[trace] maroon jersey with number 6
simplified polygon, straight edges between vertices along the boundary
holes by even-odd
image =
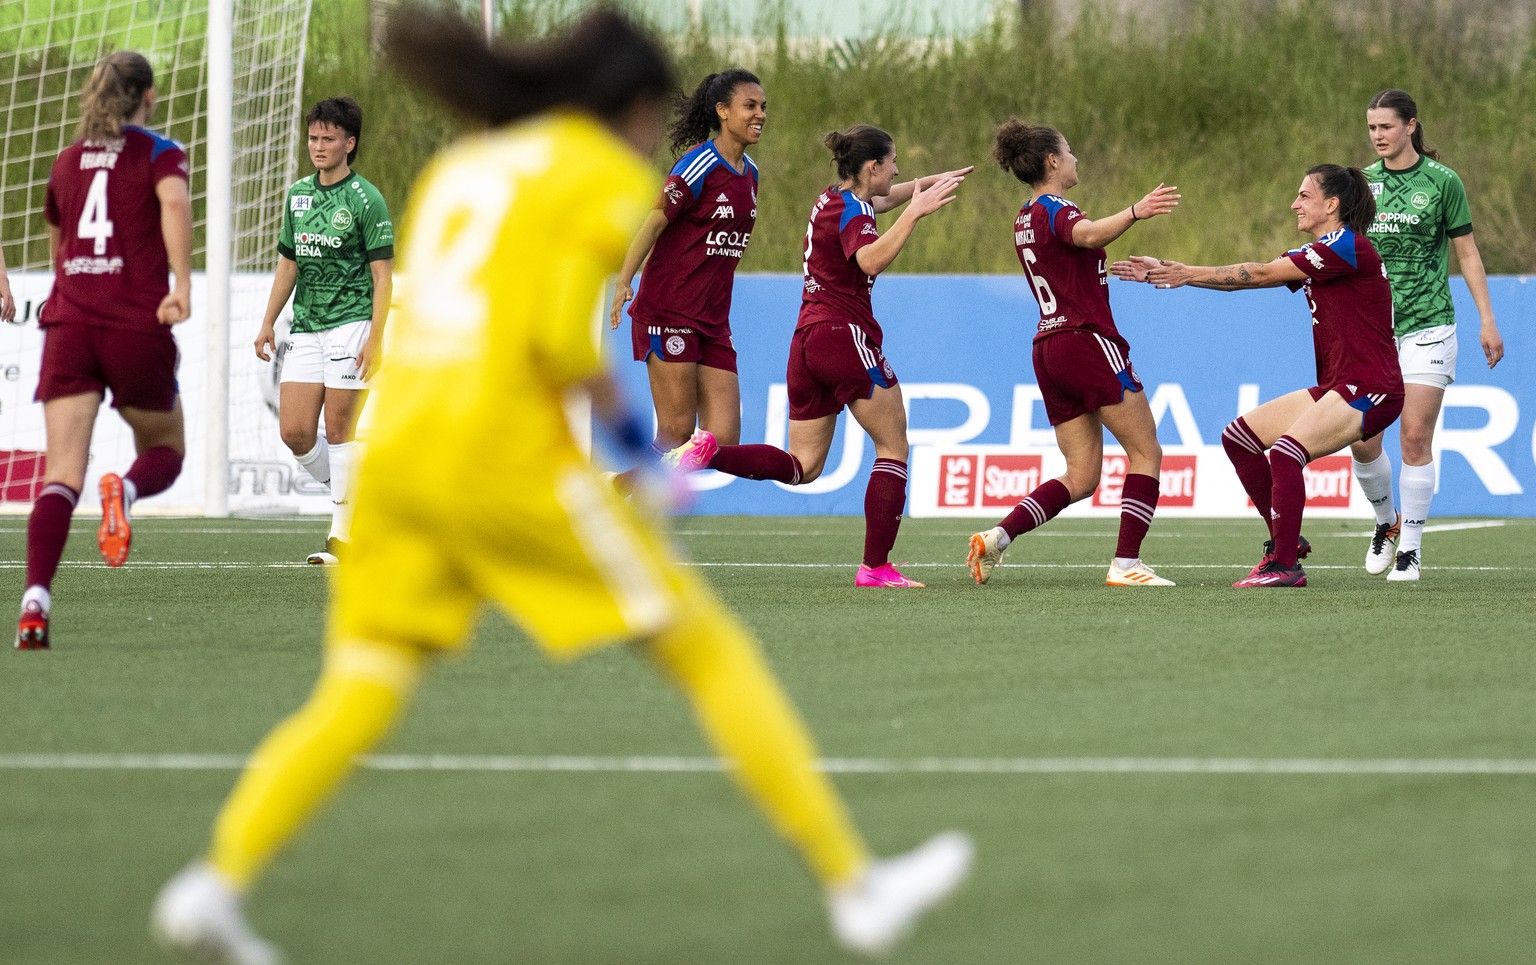
[[[170,289],[168,256],[161,229],[160,206],[155,187],[166,177],[188,178],[187,155],[175,141],[142,128],[125,125],[120,138],[110,141],[79,141],[64,150],[53,166],[47,188],[45,214],[49,224],[59,229],[60,241],[56,254],[54,284],[39,325],[76,324],[142,331],[169,331],[157,321],[156,311]]]
[[[1072,242],[1073,232],[1084,216],[1073,202],[1055,195],[1043,194],[1023,206],[1015,222],[1015,250],[1032,288],[1040,311],[1036,340],[1065,330],[1094,332],[1126,347],[1110,312],[1105,250],[1101,248],[1079,248]]]
[[[797,324],[797,329],[825,321],[853,323],[867,333],[878,347],[882,339],[882,332],[872,312],[871,292],[875,279],[859,267],[856,256],[861,248],[878,240],[879,236],[872,207],[852,192],[833,187],[824,191],[813,206],[804,245],[802,303]]]

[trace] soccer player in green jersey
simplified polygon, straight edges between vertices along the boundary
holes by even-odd
[[[330,490],[334,507],[331,527],[324,549],[307,557],[309,564],[335,564],[344,549],[350,524],[347,490],[356,456],[355,432],[371,376],[378,370],[381,339],[391,301],[394,234],[387,206],[378,189],[350,168],[357,153],[362,124],[362,109],[349,97],[322,99],[305,116],[308,150],[317,172],[293,184],[287,192],[278,249],[280,257],[255,349],[260,359],[280,358],[279,423],[281,436],[303,469]],[[274,324],[291,294],[293,298],[293,328],[284,346],[279,350]],[[318,433],[323,412],[324,438]]]
[[[1366,555],[1366,571],[1398,582],[1420,579],[1422,534],[1437,479],[1431,446],[1446,387],[1454,380],[1457,351],[1454,310],[1449,285],[1448,249],[1454,247],[1463,276],[1481,318],[1480,341],[1489,369],[1503,358],[1504,349],[1490,302],[1485,270],[1474,237],[1468,201],[1459,175],[1437,161],[1437,152],[1427,149],[1415,101],[1403,90],[1387,89],[1372,97],[1366,114],[1370,141],[1380,160],[1363,169],[1378,203],[1376,218],[1368,233],[1384,261],[1393,290],[1394,325],[1406,395],[1400,423],[1400,502],[1393,508],[1393,469],[1379,436],[1352,446],[1355,475],[1374,510],[1376,527]]]

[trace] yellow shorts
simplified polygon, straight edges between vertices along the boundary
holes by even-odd
[[[672,624],[693,602],[712,598],[702,582],[677,562],[665,544],[588,464],[571,463],[556,469],[521,474],[503,492],[470,494],[442,484],[427,490],[419,480],[400,486],[380,472],[359,480],[352,538],[345,561],[334,570],[328,639],[389,641],[437,649],[461,647],[487,602],[498,606],[553,657],[567,659],[608,644],[652,636]]]

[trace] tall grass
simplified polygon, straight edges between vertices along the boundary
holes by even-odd
[[[1204,264],[1271,257],[1299,241],[1288,206],[1306,168],[1323,160],[1360,165],[1375,160],[1366,139],[1364,105],[1380,88],[1401,86],[1417,97],[1430,143],[1467,183],[1480,250],[1490,272],[1536,272],[1536,221],[1528,202],[1536,193],[1536,131],[1521,118],[1536,91],[1536,48],[1529,33],[1511,36],[1501,0],[1452,5],[1416,0],[1398,4],[1200,0],[1146,4],[1130,14],[1089,0],[1069,18],[1042,1],[1006,8],[989,26],[971,36],[921,40],[924,25],[902,17],[899,4],[883,32],[856,42],[820,43],[797,39],[793,14],[769,3],[755,24],[716,18],[671,41],[685,85],[711,71],[739,64],[761,75],[771,103],[764,138],[752,153],[761,168],[760,219],[744,264],[746,271],[798,271],[808,206],[834,176],[821,134],[862,121],[892,132],[904,176],[975,163],[960,200],[919,227],[896,269],[911,272],[1012,272],[1011,221],[1027,189],[990,161],[990,141],[996,125],[1011,115],[1062,129],[1080,159],[1081,184],[1070,193],[1090,217],[1119,210],[1162,181],[1179,185],[1185,199],[1175,215],[1136,228],[1115,250],[1156,253]],[[395,200],[453,124],[407,89],[360,43],[367,17],[355,0],[317,0],[306,99],[347,89],[369,106],[369,153],[358,165]],[[502,8],[505,34],[528,37],[587,5],[579,0],[510,0]]]

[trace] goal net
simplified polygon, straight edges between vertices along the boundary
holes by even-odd
[[[151,512],[220,514],[230,509],[292,510],[306,495],[293,478],[292,462],[278,440],[271,373],[255,359],[250,344],[267,298],[284,189],[296,176],[302,71],[311,0],[6,0],[0,7],[0,146],[0,237],[19,309],[14,324],[0,326],[0,511],[25,511],[41,485],[45,459],[42,406],[34,402],[42,340],[36,314],[52,283],[43,206],[52,161],[75,137],[81,89],[96,62],[115,49],[143,52],[155,69],[158,102],[150,126],[183,143],[192,165],[191,191],[195,218],[193,316],[176,330],[181,359],[178,376],[187,425],[188,461],[175,487],[141,507]],[[134,457],[132,438],[120,419],[104,405],[94,433],[81,507],[90,507],[100,473],[125,471]]]

